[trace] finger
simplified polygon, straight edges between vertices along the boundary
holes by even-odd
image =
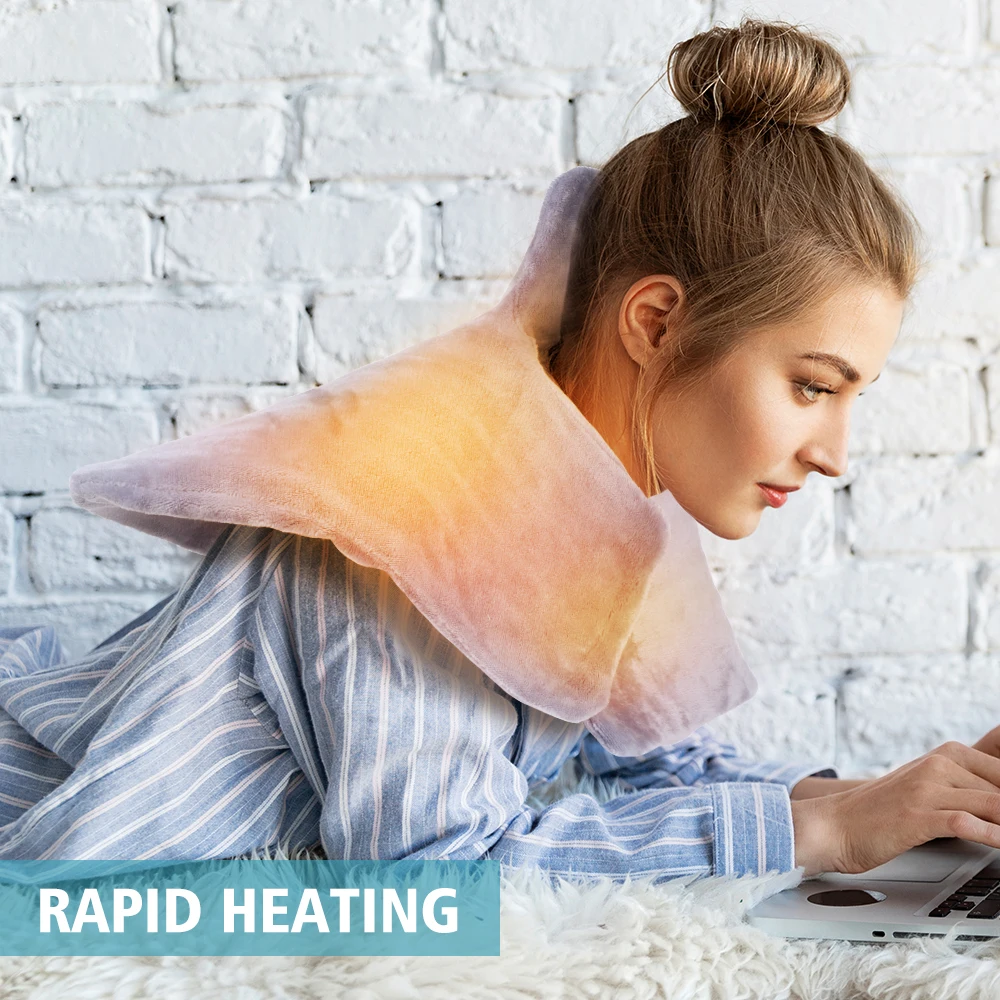
[[[973,749],[976,749],[994,756],[1000,755],[1000,726],[997,726],[984,735],[983,737],[972,745]]]
[[[1000,787],[978,774],[970,770],[962,763],[952,758],[939,754],[928,756],[922,763],[920,770],[931,781],[949,788],[976,790],[980,792],[1000,796]]]
[[[995,848],[1000,848],[1000,825],[988,821],[972,813],[960,810],[940,810],[935,815],[935,819],[930,828],[937,831],[931,834],[928,839],[939,837],[956,837]]]
[[[1000,759],[982,751],[955,741],[949,741],[927,755],[947,758],[959,764],[967,771],[985,780],[1000,790]]]

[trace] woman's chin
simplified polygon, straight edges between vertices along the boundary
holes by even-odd
[[[696,498],[684,497],[682,490],[670,493],[679,505],[695,520],[703,527],[714,535],[727,540],[737,540],[748,536],[756,530],[762,517],[763,508],[741,502],[735,497],[730,505],[723,505],[717,502],[702,504],[698,503]]]
[[[762,511],[751,511],[744,514],[714,512],[710,515],[699,516],[692,512],[692,516],[707,530],[717,536],[726,540],[738,540],[752,534],[759,525]]]

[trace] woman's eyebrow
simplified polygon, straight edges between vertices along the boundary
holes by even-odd
[[[815,361],[828,366],[836,370],[849,382],[856,382],[860,380],[860,374],[850,363],[838,355],[819,352],[812,352],[800,355],[800,359]]]

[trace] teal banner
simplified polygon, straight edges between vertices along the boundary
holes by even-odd
[[[500,861],[359,861],[235,859],[169,863],[122,861],[0,861],[0,955],[66,956],[71,955],[190,955],[495,956],[500,954]]]

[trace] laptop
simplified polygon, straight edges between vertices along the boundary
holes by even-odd
[[[912,849],[878,867],[861,874],[828,873],[805,879],[798,885],[768,897],[747,911],[749,923],[777,936],[875,942],[917,937],[943,937],[958,924],[958,940],[974,940],[1000,937],[1000,850],[956,838],[941,838]]]

